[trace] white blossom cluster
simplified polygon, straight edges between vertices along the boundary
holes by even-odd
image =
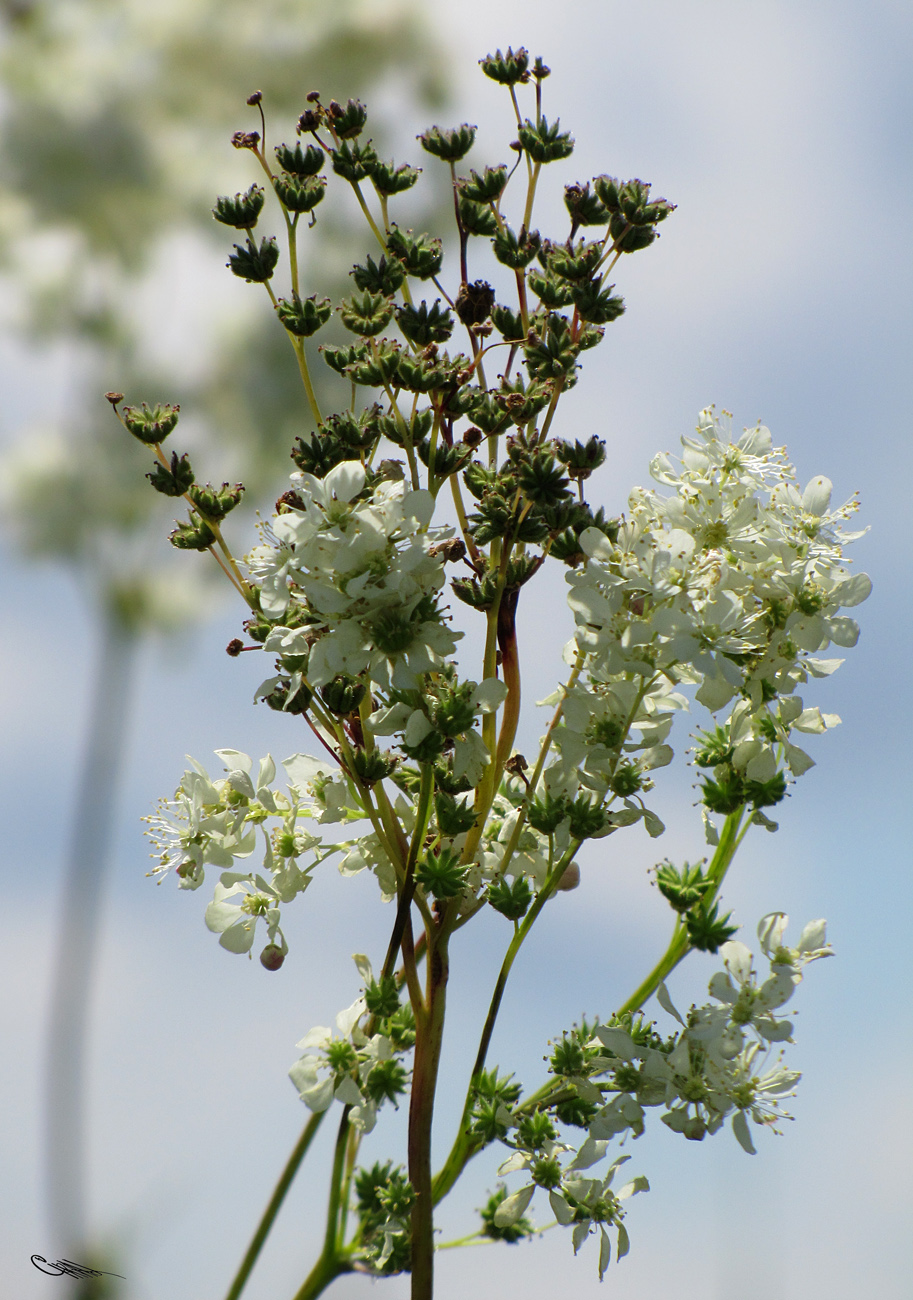
[[[288,794],[272,789],[277,767],[269,755],[260,761],[255,774],[253,760],[238,750],[216,750],[226,766],[226,778],[213,780],[198,762],[192,759],[173,800],[162,801],[155,816],[147,817],[147,834],[155,847],[158,864],[150,874],[160,878],[173,869],[181,888],[195,890],[204,882],[206,866],[222,869],[204,919],[209,929],[220,935],[220,945],[235,953],[248,953],[253,945],[258,918],[265,921],[269,943],[278,943],[284,955],[288,948],[280,927],[280,909],[308,887],[314,868],[331,856],[352,850],[347,841],[325,842],[318,834],[300,829],[299,821],[307,819],[319,823],[349,821],[362,817],[335,765],[299,754],[282,761],[288,781]],[[232,870],[236,859],[248,859],[256,850],[258,826],[262,837],[262,872]]]
[[[407,1035],[405,1041],[398,1041],[391,1033],[369,1032],[366,998],[363,994],[336,1016],[337,1035],[324,1025],[313,1028],[295,1045],[304,1052],[288,1073],[303,1102],[314,1112],[323,1112],[336,1101],[351,1107],[352,1122],[364,1132],[370,1132],[376,1123],[377,1111],[385,1100],[394,1101],[405,1090],[408,1073],[396,1058],[412,1046],[412,1035]],[[372,984],[375,975],[366,956],[357,953],[354,960],[366,987]]]
[[[317,689],[340,675],[356,676],[366,671],[378,689],[415,690],[422,675],[439,668],[453,652],[461,635],[445,625],[433,599],[444,585],[444,562],[433,548],[453,535],[449,528],[430,528],[435,501],[428,490],[409,490],[403,481],[380,480],[366,500],[358,500],[366,485],[366,470],[360,462],[343,461],[321,479],[302,472],[291,475],[295,503],[284,508],[264,530],[264,542],[246,557],[247,568],[258,589],[262,612],[277,623],[265,648],[306,658],[308,684]],[[289,628],[281,623],[291,613],[305,614],[306,626]],[[261,693],[271,689],[276,680],[264,684]]]
[[[568,574],[569,600],[577,625],[574,654],[583,653],[585,670],[569,695],[555,741],[559,754],[551,780],[573,773],[590,789],[628,794],[628,815],[644,816],[648,831],[657,832],[650,816],[631,803],[631,794],[645,786],[644,773],[671,761],[672,751],[664,742],[673,709],[687,706],[675,685],[697,686],[696,699],[714,713],[737,700],[726,722],[726,762],[752,782],[769,782],[784,762],[794,777],[813,766],[811,758],[790,740],[791,731],[820,732],[840,719],[805,706],[794,692],[800,683],[832,673],[843,660],[817,657],[830,645],[853,647],[858,637],[857,623],[837,611],[861,603],[872,589],[868,575],[848,571],[842,548],[863,534],[842,527],[858,507],[854,499],[832,511],[830,481],[816,476],[800,493],[782,449],[774,449],[769,431],[759,425],[732,442],[729,416],[702,411],[696,437],[683,439],[684,452],[678,469],[667,455],[657,455],[650,466],[655,480],[676,490],[670,496],[635,488],[614,542],[596,527],[583,531],[579,542],[588,562]]]
[[[617,1258],[628,1252],[628,1237],[623,1224],[622,1201],[649,1186],[645,1177],[634,1178],[614,1194],[610,1189],[616,1170],[628,1156],[616,1157],[601,1180],[582,1175],[607,1156],[612,1142],[629,1132],[636,1138],[643,1133],[647,1108],[664,1106],[663,1123],[693,1141],[718,1131],[730,1115],[735,1136],[746,1153],[755,1154],[748,1121],[773,1130],[786,1115],[780,1102],[793,1094],[801,1074],[782,1065],[782,1048],[770,1064],[774,1044],[792,1042],[792,1024],[778,1013],[791,998],[807,963],[831,955],[822,919],[806,925],[794,949],[783,943],[788,917],[777,912],[763,917],[757,928],[761,949],[769,964],[769,975],[760,983],[748,947],[734,940],[721,946],[724,969],[713,976],[708,986],[713,1002],[681,1016],[663,984],[657,998],[681,1029],[665,1042],[653,1033],[635,1035],[621,1023],[596,1025],[582,1074],[561,1079],[584,1102],[598,1106],[579,1147],[549,1137],[533,1146],[523,1144],[521,1123],[514,1133],[515,1150],[498,1173],[526,1172],[530,1181],[503,1199],[494,1220],[502,1228],[518,1223],[539,1188],[548,1192],[551,1209],[560,1225],[572,1226],[575,1252],[590,1233],[600,1234],[599,1273],[601,1279],[612,1253],[607,1227],[617,1229]]]

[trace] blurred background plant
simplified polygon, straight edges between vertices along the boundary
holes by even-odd
[[[6,523],[24,557],[66,565],[92,609],[96,639],[94,684],[69,837],[47,1045],[45,1168],[52,1236],[73,1259],[88,1263],[85,1113],[86,1042],[94,961],[140,646],[149,637],[175,637],[212,613],[223,586],[173,552],[165,540],[159,501],[137,470],[136,448],[117,435],[103,391],[117,387],[135,398],[180,400],[195,456],[246,483],[248,510],[266,500],[289,470],[289,449],[305,418],[304,396],[281,331],[262,327],[270,306],[225,273],[219,251],[228,252],[227,231],[211,218],[215,196],[239,189],[245,166],[230,144],[232,132],[260,125],[243,96],[261,89],[274,131],[291,134],[309,91],[385,99],[400,111],[441,102],[445,84],[443,65],[426,26],[408,2],[262,0],[254,6],[233,0],[7,0],[0,7],[0,164],[8,181],[0,199],[0,280],[5,328],[57,363],[59,418],[45,418],[5,453],[2,471]],[[307,248],[316,287],[332,292],[348,271],[346,215],[322,219]]]

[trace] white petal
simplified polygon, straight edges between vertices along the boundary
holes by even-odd
[[[810,481],[806,487],[802,497],[802,505],[803,509],[815,515],[820,516],[826,512],[830,503],[833,486],[830,480],[823,476],[817,476]]]
[[[349,502],[363,489],[366,478],[366,472],[364,467],[359,461],[343,461],[329,472],[323,480],[323,486],[327,497],[333,496],[340,501]]]
[[[484,714],[496,711],[507,697],[507,688],[505,683],[494,677],[484,679],[474,690],[474,702],[477,709]]]
[[[494,1220],[497,1227],[507,1227],[512,1225],[523,1215],[531,1200],[536,1187],[532,1184],[507,1197],[498,1207],[495,1213]]]
[[[743,1110],[737,1110],[732,1121],[732,1128],[735,1135],[740,1144],[748,1154],[756,1154],[756,1150],[753,1145],[749,1131],[746,1115]]]

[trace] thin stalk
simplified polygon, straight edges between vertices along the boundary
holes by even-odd
[[[438,931],[427,954],[427,1013],[417,1025],[409,1119],[408,1148],[409,1177],[415,1196],[412,1212],[411,1300],[432,1300],[434,1247],[432,1167],[431,1162],[431,1131],[443,1033],[449,966],[446,935]]]
[[[291,1184],[318,1128],[327,1112],[312,1114],[287,1162],[236,1275],[226,1295],[225,1300],[236,1300],[240,1295],[255,1264]]]
[[[457,1137],[443,1166],[433,1180],[432,1189],[434,1204],[438,1203],[452,1188],[469,1159],[475,1154],[476,1146],[467,1129],[478,1079],[485,1065],[492,1036],[512,966],[522,945],[546,903],[553,894],[580,846],[581,840],[574,840],[559,860],[547,879],[522,923],[517,928],[506,953],[496,981],[467,1092]]]

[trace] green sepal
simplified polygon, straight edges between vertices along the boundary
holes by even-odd
[[[245,489],[241,483],[232,487],[226,482],[218,489],[209,484],[203,485],[193,484],[187,490],[187,494],[200,515],[210,520],[221,520],[238,505]]]
[[[357,679],[345,674],[339,674],[331,681],[322,687],[319,692],[322,702],[330,712],[340,717],[345,717],[356,711],[365,696],[366,690],[365,684]]]
[[[514,270],[522,270],[536,257],[541,245],[541,238],[538,231],[523,232],[521,238],[507,225],[494,236],[492,245],[495,256],[499,262]]]
[[[382,1019],[387,1019],[395,1014],[399,1008],[400,1002],[396,978],[392,975],[382,976],[381,981],[371,980],[366,984],[364,992],[366,1009],[369,1013]]]
[[[359,452],[345,444],[340,440],[319,432],[311,435],[309,442],[299,436],[291,452],[291,457],[300,470],[322,479],[337,465],[344,461],[360,459]]]
[[[244,193],[239,193],[232,197],[222,196],[217,198],[216,206],[212,210],[213,217],[220,223],[239,229],[252,229],[256,224],[265,202],[264,188],[254,184]]]
[[[550,313],[541,334],[532,334],[523,350],[525,362],[531,378],[539,381],[567,377],[575,372],[579,346],[572,338],[568,321],[558,313]]]
[[[370,141],[362,145],[344,139],[338,149],[330,151],[334,171],[345,179],[354,184],[371,175],[379,160]]]
[[[493,237],[498,229],[495,217],[489,206],[461,197],[458,204],[459,218],[464,231],[471,236],[482,237]]]
[[[683,913],[688,911],[702,900],[713,883],[703,874],[702,863],[691,865],[685,861],[680,871],[668,860],[656,866],[656,882],[660,892],[676,912]]]
[[[719,918],[717,902],[707,906],[702,902],[690,910],[684,917],[690,946],[695,949],[712,953],[716,953],[721,945],[729,940],[738,930],[738,925],[728,925],[732,912]]]
[[[556,441],[554,445],[557,457],[565,467],[570,478],[579,481],[587,480],[594,470],[600,467],[606,460],[606,446],[605,441],[592,434],[585,444],[576,439],[573,445],[568,442]]]
[[[403,231],[394,224],[387,238],[387,252],[400,262],[408,276],[426,280],[440,272],[443,260],[443,251],[440,239],[433,239],[428,234],[414,235],[412,231]]]
[[[402,350],[399,344],[386,340],[382,340],[372,351],[367,351],[364,359],[350,367],[347,371],[348,376],[354,383],[364,386],[377,388],[396,379]]]
[[[532,890],[525,876],[517,876],[512,881],[503,876],[490,885],[487,892],[487,900],[493,909],[511,921],[518,921],[526,914],[532,901]]]
[[[271,279],[279,259],[279,249],[274,237],[262,238],[259,249],[249,237],[245,247],[235,245],[235,253],[230,255],[227,264],[233,274],[249,283],[264,283]]]
[[[573,302],[573,289],[568,283],[549,271],[540,272],[532,268],[527,275],[527,284],[531,291],[548,311],[553,311],[569,305]]]
[[[344,141],[358,136],[363,130],[367,120],[367,109],[360,101],[349,99],[344,107],[337,102],[332,100],[327,107],[326,112],[327,119],[336,137]]]
[[[416,881],[426,893],[432,895],[435,899],[442,900],[458,897],[464,890],[469,868],[460,864],[458,853],[443,849],[436,853],[427,854],[419,864],[415,874]]]
[[[736,811],[748,800],[745,784],[739,773],[727,766],[717,772],[715,780],[708,778],[701,784],[702,800],[709,811],[727,816]]]
[[[376,403],[356,416],[348,411],[332,415],[320,426],[319,435],[327,435],[353,450],[360,453],[371,447],[377,439],[380,431],[379,422],[381,408]]]
[[[472,697],[475,684],[469,681],[454,684],[452,681],[439,686],[436,698],[430,702],[430,721],[436,730],[451,738],[457,737],[471,728],[475,717],[475,710]]]
[[[405,446],[407,441],[412,444],[418,444],[430,434],[434,419],[434,408],[426,407],[415,411],[405,422],[405,435],[399,421],[392,415],[378,417],[378,428],[380,433],[397,446]]]
[[[574,142],[569,132],[560,132],[560,118],[550,125],[543,116],[536,125],[528,120],[518,128],[518,140],[533,161],[542,164],[569,157],[573,153]]]
[[[122,408],[121,413],[124,425],[133,436],[146,445],[155,445],[161,443],[176,427],[180,410],[180,404],[156,404],[150,408],[144,401],[141,408],[127,406]]]
[[[326,189],[326,181],[320,177],[277,176],[274,180],[274,189],[280,201],[287,210],[294,213],[306,213],[312,211],[324,197]]]
[[[570,249],[567,245],[548,242],[543,244],[540,259],[552,273],[563,279],[574,283],[591,279],[604,253],[600,242],[590,242],[580,239]]]
[[[461,446],[449,446],[439,440],[434,448],[433,457],[430,439],[425,438],[415,445],[421,461],[437,479],[444,479],[461,470],[471,454],[471,449]]]
[[[401,286],[405,278],[405,271],[400,262],[382,255],[377,264],[369,254],[364,265],[354,265],[350,274],[359,290],[380,294],[386,297],[392,297]]]
[[[440,343],[446,341],[452,334],[455,322],[448,308],[439,306],[441,299],[436,299],[430,307],[424,299],[417,306],[407,303],[396,309],[397,322],[405,337],[420,347],[425,347],[431,343]]]
[[[624,313],[625,309],[624,299],[620,296],[611,294],[614,284],[602,289],[602,276],[594,280],[573,286],[572,299],[582,320],[595,325],[602,325],[614,321]]]
[[[440,358],[417,358],[403,352],[399,357],[396,369],[397,384],[408,391],[416,393],[430,393],[452,385],[454,381],[454,373],[457,363],[446,357]]]
[[[469,152],[474,142],[476,127],[465,124],[451,129],[444,129],[434,126],[417,136],[423,148],[433,155],[447,162],[458,162]]]
[[[570,807],[568,800],[563,797],[555,797],[550,792],[546,791],[543,797],[536,797],[528,804],[526,819],[533,828],[543,834],[552,835],[569,815]]]
[[[544,1149],[548,1143],[554,1141],[558,1135],[552,1120],[546,1112],[541,1110],[537,1110],[529,1114],[521,1116],[516,1130],[515,1139],[520,1148],[530,1151],[539,1151]]]
[[[189,521],[179,523],[169,536],[170,543],[178,549],[204,551],[215,543],[215,535],[207,523],[198,516],[191,513]]]
[[[636,764],[628,762],[618,762],[610,782],[610,788],[615,795],[621,798],[626,798],[636,793],[643,787],[643,775]]]
[[[369,350],[366,344],[352,344],[347,346],[322,346],[320,351],[327,365],[341,375],[347,375],[353,367],[362,362],[369,356]]]
[[[262,697],[267,706],[272,710],[297,715],[304,714],[310,705],[312,698],[312,692],[306,685],[301,684],[294,693],[290,693],[291,683],[288,679],[281,679],[269,694]]]
[[[355,295],[350,299],[342,303],[338,310],[343,323],[348,330],[362,337],[371,337],[380,333],[392,319],[394,308],[393,300],[382,295],[365,292],[361,296]]]
[[[405,164],[395,167],[393,163],[386,163],[379,160],[370,172],[371,179],[378,193],[388,197],[406,191],[414,186],[420,173],[421,169]]]
[[[470,170],[470,177],[461,179],[459,183],[459,190],[462,197],[476,204],[489,204],[496,201],[504,191],[508,177],[508,165],[500,165],[496,167],[486,167],[481,176],[473,169]]]
[[[529,78],[528,70],[529,62],[529,53],[523,46],[515,52],[510,46],[504,55],[499,48],[494,55],[487,55],[479,61],[483,73],[492,80],[503,85],[513,85],[527,82]]]
[[[194,482],[194,474],[187,454],[182,454],[179,459],[177,452],[172,452],[169,468],[158,462],[154,464],[152,472],[146,475],[155,490],[169,497],[181,497]]]
[[[656,239],[657,233],[652,226],[645,226],[629,225],[624,217],[620,215],[613,215],[610,222],[610,233],[616,247],[621,252],[630,254],[647,247]]]
[[[439,789],[434,796],[435,813],[438,829],[443,837],[455,837],[472,829],[476,822],[478,814],[472,806],[459,801],[453,795]]]
[[[280,168],[286,173],[303,178],[316,176],[323,168],[327,157],[322,149],[309,143],[303,152],[300,141],[292,148],[284,144],[277,146],[274,151]]]
[[[517,483],[524,495],[530,500],[541,506],[550,506],[555,505],[571,496],[565,471],[549,449],[537,447],[522,458],[517,468]]]
[[[569,827],[571,836],[575,839],[584,840],[599,835],[606,825],[606,818],[601,799],[597,798],[591,800],[585,795],[579,795],[569,807]]]
[[[388,753],[375,750],[370,753],[362,749],[355,749],[353,756],[353,765],[357,776],[361,783],[369,787],[390,776],[395,769],[397,761],[396,757]]]
[[[332,301],[328,298],[318,299],[316,294],[304,299],[294,295],[291,301],[282,298],[278,300],[276,311],[281,324],[291,333],[299,337],[309,337],[318,331],[329,319],[332,313]]]
[[[521,315],[504,306],[494,303],[489,316],[496,328],[506,341],[523,341],[525,337]]]
[[[564,202],[571,219],[574,229],[582,226],[607,225],[609,220],[609,212],[598,196],[590,191],[589,183],[583,185],[575,184],[565,187]]]

